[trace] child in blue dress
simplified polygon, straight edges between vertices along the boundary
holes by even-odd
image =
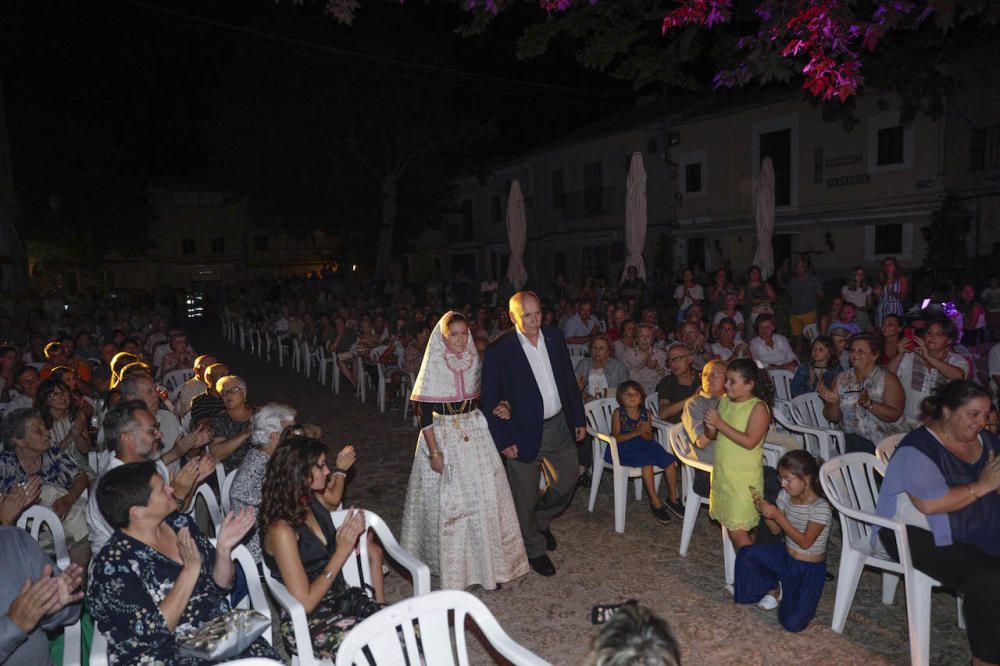
[[[644,405],[645,393],[641,385],[634,381],[627,381],[620,384],[617,389],[616,398],[620,406],[612,413],[612,433],[618,444],[619,461],[622,465],[641,468],[643,483],[650,500],[650,509],[656,519],[663,524],[671,523],[671,515],[658,495],[654,483],[654,466],[665,469],[676,463],[676,458],[665,450],[663,446],[654,439],[651,418]],[[607,463],[611,464],[611,450],[609,446],[604,453],[604,458]],[[670,497],[670,502],[677,502],[677,497]]]
[[[801,632],[814,617],[825,581],[827,544],[832,516],[830,505],[823,496],[818,477],[817,459],[804,450],[794,450],[782,457],[777,467],[782,488],[774,505],[756,494],[754,500],[770,532],[785,535],[784,544],[762,544],[745,546],[736,553],[734,596],[736,603],[756,603],[766,611],[779,607],[779,622],[787,631]]]

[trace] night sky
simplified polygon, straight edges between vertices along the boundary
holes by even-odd
[[[526,3],[501,16],[483,35],[465,38],[454,34],[470,17],[451,3],[365,1],[352,26],[338,25],[318,4],[244,0],[55,2],[51,0],[9,0],[0,6],[0,57],[16,189],[23,207],[26,233],[57,229],[139,238],[147,215],[144,192],[149,183],[163,180],[219,186],[254,193],[257,212],[305,218],[330,215],[346,221],[377,219],[377,185],[360,170],[350,150],[351,141],[377,160],[380,145],[422,132],[429,137],[460,133],[466,138],[428,156],[400,194],[404,224],[438,209],[447,194],[436,182],[485,160],[508,156],[635,103],[631,86],[577,66],[569,47],[554,49],[541,59],[518,63],[514,55],[515,41],[525,23],[545,17],[534,3]]]

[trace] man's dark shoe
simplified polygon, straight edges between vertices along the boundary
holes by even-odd
[[[663,502],[670,512],[675,516],[680,519],[684,519],[685,507],[678,501],[672,501],[666,498]]]
[[[542,555],[534,558],[529,558],[529,564],[534,571],[539,574],[547,577],[555,575],[556,570],[550,558],[546,555]]]
[[[557,543],[556,539],[550,530],[546,529],[547,530],[540,530],[541,534],[545,537],[547,551],[554,551],[557,547]]]

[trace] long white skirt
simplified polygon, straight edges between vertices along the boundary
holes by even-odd
[[[432,573],[440,576],[441,589],[463,589],[476,584],[488,589],[528,573],[528,564],[520,529],[505,470],[481,412],[477,411],[455,415],[435,415],[433,427],[437,449],[444,454],[444,471],[440,474],[432,470],[423,431],[419,435],[405,502],[400,543],[429,566]]]

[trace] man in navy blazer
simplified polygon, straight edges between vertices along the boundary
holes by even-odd
[[[486,347],[482,373],[481,410],[486,416],[495,445],[507,461],[508,477],[529,561],[536,572],[548,576],[555,574],[555,568],[545,551],[557,547],[549,527],[552,519],[564,510],[571,500],[579,476],[576,445],[586,434],[583,404],[566,344],[559,329],[541,327],[541,306],[537,294],[524,290],[511,297],[509,307],[511,319],[516,326]],[[511,419],[505,420],[494,416],[493,411],[502,401],[509,404]],[[539,499],[538,492],[542,461],[549,488]]]

